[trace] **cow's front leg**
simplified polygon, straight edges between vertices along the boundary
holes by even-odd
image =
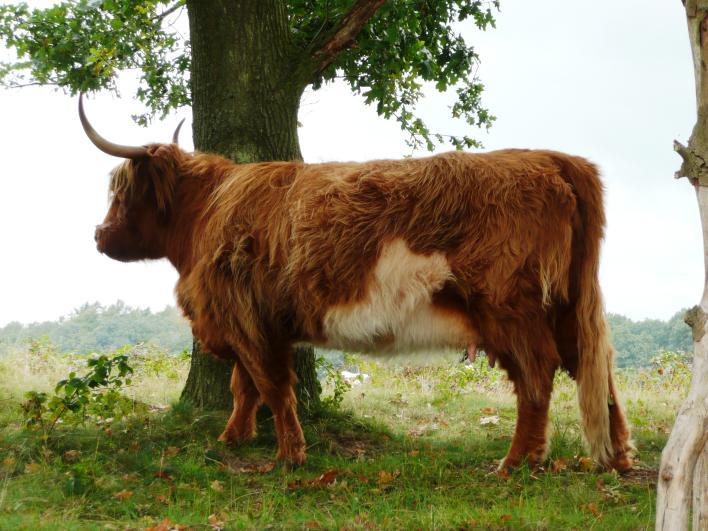
[[[256,431],[256,411],[261,402],[260,395],[252,379],[241,361],[237,358],[234,365],[231,380],[231,390],[233,397],[233,411],[219,440],[228,443],[242,443],[254,438]]]
[[[295,464],[302,464],[305,460],[305,440],[297,414],[294,386],[296,378],[293,368],[291,351],[289,347],[275,348],[266,352],[260,352],[254,349],[246,350],[238,350],[241,354],[240,359],[248,372],[262,400],[266,403],[273,413],[278,445],[277,458]]]

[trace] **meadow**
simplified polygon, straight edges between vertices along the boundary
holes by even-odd
[[[260,411],[259,434],[253,442],[230,448],[216,441],[226,419],[226,412],[204,413],[178,401],[189,363],[187,356],[174,356],[148,346],[128,347],[107,356],[126,355],[133,372],[90,390],[76,411],[61,411],[51,397],[68,396],[70,386],[89,370],[86,356],[59,354],[48,345],[37,342],[0,358],[0,528],[5,529],[297,529],[649,529],[653,528],[656,472],[661,452],[690,379],[690,368],[681,354],[663,353],[650,368],[621,370],[617,376],[637,449],[636,468],[626,476],[597,469],[585,454],[580,436],[574,383],[565,375],[557,374],[552,404],[549,457],[542,468],[524,468],[503,477],[494,472],[510,443],[515,421],[515,399],[502,372],[488,367],[483,356],[472,365],[461,364],[458,355],[437,356],[424,365],[402,358],[387,362],[352,356],[322,363],[325,407],[303,423],[308,447],[308,461],[294,470],[274,461],[275,438],[268,410]],[[341,377],[342,367],[369,375],[348,382]],[[67,382],[56,394],[56,384],[64,378]]]

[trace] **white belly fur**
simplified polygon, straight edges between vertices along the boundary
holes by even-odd
[[[421,255],[412,252],[404,240],[396,238],[385,246],[375,266],[364,299],[356,303],[332,306],[326,312],[323,322],[323,331],[326,338],[325,348],[372,353],[399,353],[448,348],[463,348],[479,339],[465,317],[452,311],[437,307],[432,304],[432,295],[452,278],[450,266],[443,254]]]

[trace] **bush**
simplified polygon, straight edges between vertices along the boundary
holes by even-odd
[[[119,392],[124,385],[130,385],[131,381],[129,377],[133,372],[126,355],[120,354],[110,357],[103,355],[87,360],[88,373],[80,377],[74,372],[70,373],[67,379],[60,380],[55,387],[53,395],[43,392],[31,391],[25,394],[26,400],[22,405],[27,427],[41,429],[45,437],[49,436],[59,422],[69,422],[76,423],[85,421],[89,417],[100,419],[122,416],[126,413],[125,400]]]

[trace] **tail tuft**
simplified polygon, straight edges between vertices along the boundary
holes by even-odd
[[[613,361],[613,350],[609,339],[598,275],[599,271],[600,245],[604,235],[603,189],[596,167],[584,159],[560,154],[553,154],[565,179],[573,186],[578,202],[579,223],[574,227],[573,262],[571,266],[571,274],[574,278],[571,288],[571,295],[575,302],[575,313],[577,321],[578,350],[579,358],[577,374],[578,395],[584,433],[594,459],[608,466],[613,456],[613,447],[611,439],[609,406],[611,401],[610,378]]]

